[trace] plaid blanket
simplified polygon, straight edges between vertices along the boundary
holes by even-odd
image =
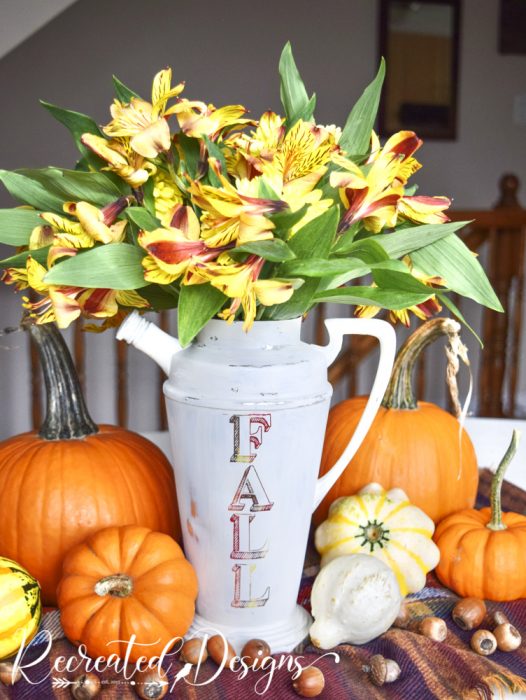
[[[455,594],[441,586],[434,575],[429,575],[425,589],[408,598],[408,608],[414,621],[431,614],[447,621],[448,635],[444,643],[435,642],[408,630],[392,629],[371,643],[361,646],[342,645],[333,650],[339,654],[340,662],[336,664],[333,658],[320,658],[320,651],[309,645],[297,651],[303,656],[302,666],[315,662],[324,673],[326,685],[320,700],[373,700],[377,699],[408,700],[489,700],[498,689],[513,692],[526,689],[526,646],[513,653],[497,652],[490,657],[479,657],[469,649],[470,633],[461,631],[451,620],[451,611],[458,598]],[[291,674],[286,668],[276,669],[270,683],[263,671],[250,672],[243,680],[227,669],[210,682],[218,668],[209,660],[202,666],[197,682],[201,685],[191,685],[193,674],[175,684],[167,696],[179,700],[247,700],[264,697],[274,700],[293,700],[298,697],[292,687]],[[44,627],[52,633],[54,640],[50,655],[26,671],[34,686],[23,679],[12,688],[0,687],[0,698],[16,700],[46,700],[56,698],[71,698],[68,682],[82,671],[82,664],[75,673],[57,673],[51,670],[57,657],[73,657],[77,650],[63,638],[57,611],[53,611],[44,616]],[[396,660],[401,668],[401,677],[395,682],[378,688],[371,683],[363,669],[374,653]],[[131,682],[112,672],[101,674],[102,690],[99,696],[102,700],[118,700],[137,697]],[[526,599],[510,603],[488,605],[489,616],[496,609],[502,610],[524,635],[526,631]],[[309,550],[298,602],[308,608],[311,586],[317,570],[316,554]],[[526,493],[505,482],[502,500],[504,509],[524,513],[526,506]],[[487,506],[491,473],[482,471],[477,507]],[[40,632],[32,644],[24,661],[42,656],[42,636]],[[176,660],[169,673],[170,685],[183,665]]]

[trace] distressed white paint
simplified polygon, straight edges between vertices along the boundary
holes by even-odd
[[[195,569],[200,585],[193,631],[220,630],[238,650],[252,637],[267,639],[273,651],[291,651],[306,635],[310,622],[308,614],[296,605],[312,512],[353,457],[373,421],[389,381],[395,350],[395,333],[385,321],[365,319],[333,319],[328,322],[329,344],[323,347],[300,342],[301,320],[256,322],[249,334],[243,331],[241,321],[230,325],[218,320],[210,321],[192,344],[184,350],[142,318],[133,314],[122,324],[117,336],[141,349],[170,372],[164,385],[185,552]],[[373,335],[380,341],[381,355],[376,380],[361,422],[336,465],[322,479],[317,479],[332,388],[327,380],[327,367],[339,352],[345,334]]]

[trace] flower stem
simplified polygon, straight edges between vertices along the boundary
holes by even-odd
[[[490,521],[487,525],[488,528],[495,531],[507,529],[507,527],[502,520],[502,514],[501,495],[502,485],[506,471],[509,465],[516,453],[520,437],[520,430],[514,429],[509,447],[499,465],[492,480],[490,500],[491,510],[491,517]]]

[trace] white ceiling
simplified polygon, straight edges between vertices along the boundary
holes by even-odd
[[[0,58],[5,55],[61,12],[74,3],[77,0],[0,0]]]

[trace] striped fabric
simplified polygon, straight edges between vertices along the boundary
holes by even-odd
[[[448,624],[448,637],[444,643],[434,642],[411,631],[392,629],[376,640],[361,647],[343,645],[334,649],[341,657],[338,665],[332,658],[319,659],[319,652],[310,645],[298,651],[303,657],[303,667],[315,661],[325,675],[326,686],[320,700],[472,700],[492,698],[492,687],[498,696],[498,689],[512,691],[526,690],[526,647],[512,653],[497,652],[489,658],[479,657],[469,649],[470,633],[462,631],[451,622],[450,613],[458,597],[439,584],[434,575],[429,575],[426,588],[408,598],[411,616],[415,621],[429,614],[442,617]],[[211,684],[203,684],[216,673],[216,665],[208,659],[201,670],[198,681],[202,686],[191,686],[182,679],[167,696],[179,700],[249,700],[263,697],[273,700],[294,700],[298,697],[292,688],[291,675],[285,668],[276,671],[267,691],[262,693],[267,681],[263,672],[253,672],[240,681],[234,673],[225,670]],[[55,698],[71,698],[70,690],[65,684],[79,673],[53,673],[48,677],[53,661],[60,656],[70,657],[75,654],[75,648],[63,639],[56,611],[44,616],[44,626],[51,631],[55,640],[49,657],[25,672],[33,682],[42,681],[36,686],[23,680],[9,690],[0,686],[0,697],[21,700],[44,700]],[[362,667],[377,653],[396,660],[402,669],[401,677],[394,683],[379,688],[372,685]],[[101,700],[118,700],[137,697],[131,684],[117,674],[105,673],[102,677]],[[497,608],[503,611],[526,638],[526,599],[512,603],[488,605],[489,614]],[[300,603],[308,608],[312,582],[317,570],[315,555],[311,550],[308,554],[299,599]],[[506,510],[525,511],[526,493],[506,483],[503,490],[503,506]],[[482,473],[477,506],[488,505],[490,473]],[[34,659],[42,652],[42,637],[36,637],[31,649]],[[176,660],[168,674],[171,684],[183,666]],[[59,681],[65,687],[52,687]]]

